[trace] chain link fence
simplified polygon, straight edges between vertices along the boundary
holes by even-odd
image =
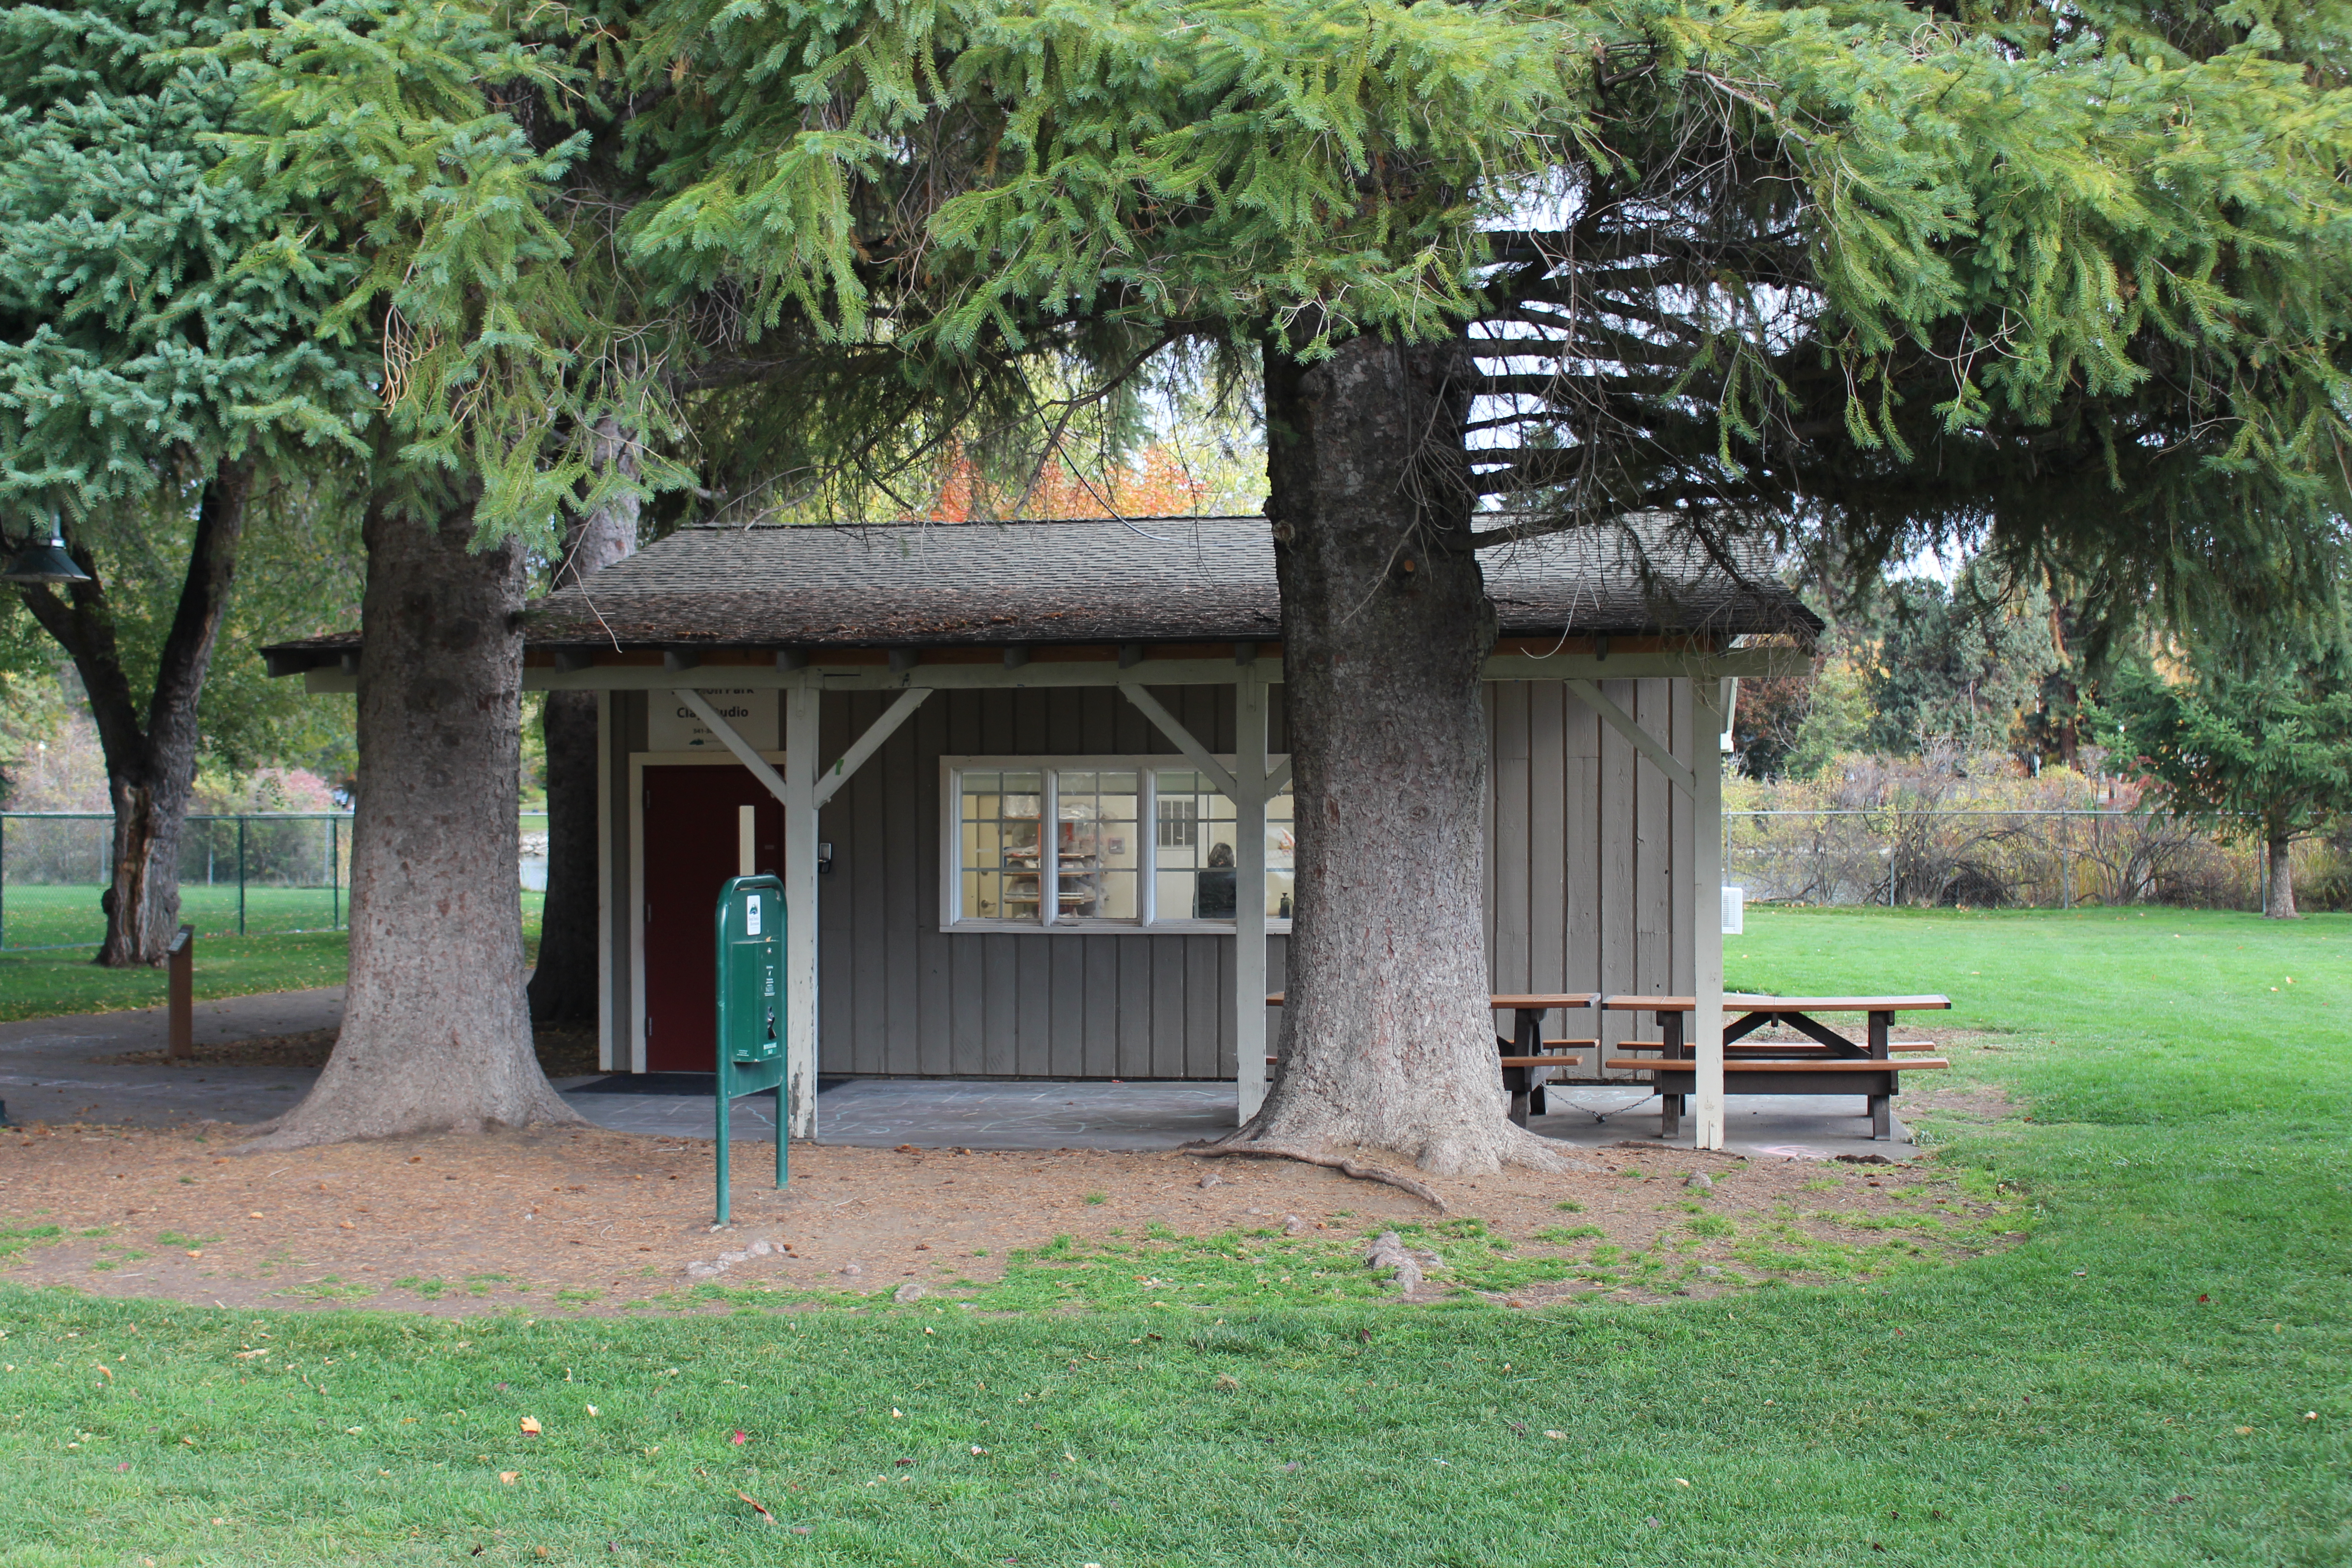
[[[2185,908],[2260,910],[2266,870],[2259,847],[2225,841],[2209,823],[2153,810],[1905,809],[1887,807],[1727,811],[1724,829],[1725,881],[1744,888],[1748,900],[1795,904],[2047,908],[2157,904]],[[2296,846],[2294,877],[2298,896],[2321,908],[2338,903],[2343,875],[2333,847],[2315,840]]]
[[[289,933],[341,929],[347,921],[352,818],[346,814],[191,815],[180,838],[181,919],[203,936]],[[96,946],[104,937],[105,919],[100,900],[109,883],[113,824],[106,814],[0,813],[0,952]],[[545,816],[527,813],[520,823],[523,843],[517,886],[544,886]]]

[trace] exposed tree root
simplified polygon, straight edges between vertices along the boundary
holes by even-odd
[[[1505,1163],[1551,1173],[1609,1173],[1610,1167],[1572,1152],[1571,1147],[1514,1126],[1509,1148],[1503,1156]]]
[[[523,1120],[509,1121],[494,1118],[456,1117],[432,1122],[388,1125],[356,1125],[343,1118],[299,1119],[300,1105],[267,1121],[239,1127],[246,1139],[227,1151],[237,1155],[283,1152],[310,1147],[444,1134],[479,1136],[556,1128],[584,1128],[594,1125],[557,1099],[554,1111],[541,1110]]]
[[[1366,1165],[1342,1156],[1317,1152],[1284,1145],[1258,1142],[1200,1143],[1185,1146],[1181,1152],[1199,1158],[1240,1157],[1291,1160],[1337,1171],[1351,1178],[1392,1185],[1427,1202],[1442,1215],[1450,1212],[1444,1199],[1433,1188],[1416,1179],[1380,1167]]]

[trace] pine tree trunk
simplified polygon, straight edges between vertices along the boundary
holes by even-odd
[[[160,649],[143,726],[116,635],[113,609],[96,563],[83,550],[74,553],[90,580],[69,585],[64,598],[45,587],[26,592],[26,607],[72,658],[85,689],[107,766],[113,824],[109,886],[100,898],[108,926],[95,962],[107,967],[162,964],[179,924],[178,850],[197,764],[200,701],[233,581],[253,476],[249,464],[229,464],[218,469],[201,492],[190,555],[173,623]]]
[[[529,986],[530,1014],[539,1023],[556,1024],[587,1022],[599,1016],[597,931],[599,847],[597,843],[597,699],[592,691],[549,692],[543,709],[549,825],[547,884],[538,958]],[[633,495],[584,514],[569,532],[563,559],[553,575],[552,587],[568,586],[635,552],[640,505]],[[626,463],[629,445],[619,432],[607,430],[600,445],[600,460]]]
[[[1277,1074],[1260,1113],[1233,1140],[1311,1151],[1349,1144],[1400,1152],[1436,1174],[1491,1172],[1506,1163],[1561,1166],[1551,1144],[1511,1124],[1496,1064],[1481,910],[1486,742],[1479,676],[1497,625],[1469,538],[1471,500],[1462,470],[1470,363],[1459,341],[1416,347],[1358,339],[1311,367],[1268,351],[1265,378],[1272,517],[1284,610],[1283,653],[1296,814],[1296,889]]]
[[[2263,912],[2265,918],[2278,920],[2299,919],[2294,900],[2290,858],[2292,837],[2283,829],[2273,826],[2266,835],[2266,851],[2268,868],[2268,884]]]
[[[328,1064],[308,1098],[273,1124],[253,1148],[287,1148],[350,1139],[579,1121],[550,1087],[535,1058],[524,994],[517,873],[521,606],[527,575],[520,544],[470,551],[471,498],[462,498],[436,521],[407,514],[378,499],[364,521],[368,561],[356,712],[361,764],[353,827],[349,984],[341,1028]]]
[[[594,692],[553,691],[547,694],[542,713],[548,803],[548,869],[538,954],[527,989],[530,1016],[541,1025],[565,1025],[594,1020],[598,1016],[596,779],[598,703]]]

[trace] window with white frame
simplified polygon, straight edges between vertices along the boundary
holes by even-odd
[[[950,759],[946,770],[948,853],[947,924],[964,929],[1131,930],[1232,926],[1236,919],[1239,816],[1234,803],[1197,769],[1166,757]],[[1279,928],[1292,916],[1292,801],[1286,787],[1265,805],[1266,916]]]

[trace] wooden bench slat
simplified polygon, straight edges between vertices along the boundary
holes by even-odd
[[[1725,993],[1721,1002],[1726,1012],[1846,1012],[1945,1010],[1951,1006],[1948,997],[1934,994],[1874,996],[1783,996],[1760,994]]]
[[[1763,1058],[1727,1057],[1724,1064],[1726,1073],[1785,1071],[1850,1072],[1933,1070],[1950,1068],[1948,1060],[1936,1058],[1907,1058],[1899,1061],[1867,1058]],[[1689,1058],[1610,1059],[1603,1064],[1608,1069],[1695,1072],[1697,1063]]]
[[[1761,1055],[1794,1058],[1822,1058],[1826,1059],[1862,1061],[1873,1058],[1832,1055],[1826,1047],[1814,1047],[1803,1042],[1766,1042],[1754,1046],[1744,1040],[1725,1047],[1727,1059],[1737,1059]],[[1932,1052],[1937,1048],[1933,1042],[1920,1041],[1890,1042],[1890,1051],[1901,1053]],[[1620,1041],[1620,1048],[1629,1050],[1664,1050],[1663,1042]]]

